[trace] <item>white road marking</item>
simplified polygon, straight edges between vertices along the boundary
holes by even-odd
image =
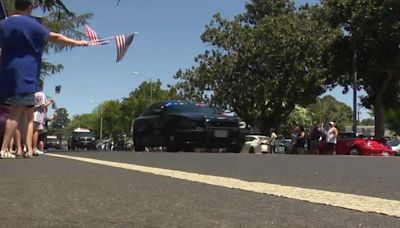
[[[232,178],[208,175],[158,168],[137,165],[125,163],[113,162],[88,158],[78,157],[56,154],[45,154],[48,156],[70,159],[89,163],[136,171],[190,181],[229,188],[236,189],[282,197],[320,204],[349,209],[357,211],[381,214],[400,218],[400,201],[380,198],[343,193],[311,189],[258,182],[250,182]]]

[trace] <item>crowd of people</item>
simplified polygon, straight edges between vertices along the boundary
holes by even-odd
[[[305,129],[303,125],[298,125],[293,128],[291,137],[292,149],[291,153],[296,154],[320,154],[320,143],[323,138],[326,142],[326,149],[323,154],[334,155],[336,154],[336,147],[338,134],[338,130],[335,125],[335,124],[332,120],[326,128],[323,124],[314,123],[307,133],[306,133]],[[304,149],[307,148],[307,151]]]
[[[43,50],[48,42],[52,42],[64,45],[79,46],[85,46],[89,45],[88,41],[71,39],[59,33],[51,32],[43,25],[31,16],[34,7],[33,0],[15,0],[15,12],[5,19],[0,22],[0,45],[1,49],[0,68],[0,99],[2,127],[0,132],[1,144],[0,158],[5,159],[12,159],[18,157],[32,158],[42,147],[39,138],[40,132],[43,131],[43,124],[46,109],[51,100],[46,101],[45,96],[39,97],[38,92],[41,92],[40,85],[41,59]],[[11,147],[16,148],[14,153]],[[15,146],[11,146],[13,141]]]

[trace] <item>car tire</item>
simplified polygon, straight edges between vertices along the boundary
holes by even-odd
[[[253,153],[254,155],[255,151],[253,147],[250,147],[249,152],[249,153]]]
[[[239,146],[234,146],[232,147],[231,147],[227,149],[229,151],[227,152],[240,153],[241,151],[241,147]]]
[[[187,145],[185,146],[184,147],[184,151],[187,152],[195,152],[195,147],[192,145]]]
[[[361,155],[361,151],[359,149],[354,147],[354,148],[351,149],[349,153],[349,155]]]
[[[181,149],[179,149],[180,147],[174,145],[170,145],[166,147],[166,151],[169,152],[177,152]]]
[[[141,145],[142,144],[135,143],[134,147],[134,151],[136,152],[145,151],[145,146]]]

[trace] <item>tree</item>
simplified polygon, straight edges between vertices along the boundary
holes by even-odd
[[[41,19],[43,24],[51,31],[60,33],[73,38],[82,38],[84,34],[78,29],[83,25],[88,23],[86,22],[94,15],[88,14],[77,15],[68,9],[64,4],[62,0],[38,0],[39,6],[42,11],[42,15]],[[54,64],[47,62],[45,58],[43,58],[43,62],[41,70],[41,76],[43,77],[52,75],[59,72],[63,70],[63,64]],[[48,55],[52,52],[59,52],[71,49],[72,47],[63,46],[61,45],[52,43],[47,46],[44,51],[44,55]],[[14,1],[10,0],[5,0],[4,3],[6,10],[9,14],[14,11]]]
[[[385,115],[385,117],[389,130],[394,131],[396,135],[400,135],[400,109],[398,108],[394,108],[386,110]]]
[[[399,105],[399,99],[392,99],[399,97],[400,67],[400,51],[399,46],[400,34],[399,30],[400,26],[400,1],[396,0],[322,0],[325,16],[333,28],[341,29],[342,33],[332,45],[329,51],[332,60],[330,65],[332,77],[341,85],[345,86],[347,91],[350,84],[353,85],[353,72],[355,67],[358,72],[358,76],[357,89],[363,89],[367,92],[367,96],[362,99],[364,107],[373,108],[375,116],[375,134],[379,137],[384,136],[384,109],[393,107]]]
[[[332,121],[336,122],[337,128],[341,131],[345,130],[345,126],[351,125],[352,121],[352,110],[349,106],[342,102],[337,101],[333,96],[328,95],[321,98],[317,98],[317,102],[306,107],[309,111],[313,122],[322,123],[326,124]]]
[[[293,110],[296,104],[303,106],[314,102],[316,97],[325,91],[325,84],[326,73],[321,56],[327,43],[335,37],[333,33],[323,21],[314,16],[315,9],[305,6],[299,10],[295,10],[292,1],[284,0],[254,0],[246,4],[247,13],[238,16],[232,21],[224,19],[217,13],[202,35],[203,42],[213,45],[211,49],[195,58],[198,66],[184,71],[178,71],[174,78],[181,80],[176,87],[188,98],[201,101],[207,88],[213,92],[211,100],[213,105],[229,109],[235,112],[248,123],[252,125],[259,124],[264,131],[272,127],[278,129],[280,124]]]
[[[92,131],[96,129],[96,123],[97,125],[96,118],[96,114],[94,113],[84,113],[86,114],[77,115],[73,116],[72,120],[70,122],[67,127],[67,132],[71,132],[76,128],[87,128]]]
[[[309,110],[300,106],[295,106],[295,107],[291,114],[286,118],[281,127],[279,130],[279,134],[281,134],[285,136],[290,136],[294,127],[300,125],[302,125],[307,130],[308,127],[312,126],[312,120],[313,122],[312,116]]]
[[[362,122],[361,120],[359,124],[362,126],[371,126],[375,124],[375,122],[373,118],[366,118],[368,119],[363,119]]]
[[[56,135],[63,138],[67,137],[69,132],[67,131],[67,127],[70,121],[68,112],[67,111],[65,108],[60,108],[55,111],[54,118],[50,123],[49,126],[49,134],[54,135]]]
[[[152,90],[152,102],[155,103],[161,101],[174,99],[178,99],[179,97],[174,86],[167,90],[161,89],[161,83],[158,79],[157,81],[150,84],[150,82],[144,82],[136,89],[131,92],[128,97],[122,99],[119,112],[120,116],[118,122],[121,131],[128,135],[130,133],[132,121],[140,115],[151,103],[149,93],[150,90]]]

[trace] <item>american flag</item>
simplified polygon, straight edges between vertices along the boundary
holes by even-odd
[[[92,45],[96,45],[100,44],[98,39],[97,34],[94,30],[89,27],[90,26],[85,25],[85,34],[89,39]]]
[[[134,34],[132,34],[125,37],[125,35],[119,35],[115,36],[117,51],[117,57],[116,62],[117,62],[121,61],[130,45],[132,43],[134,36]]]
[[[61,92],[61,85],[57,85],[55,88],[55,93],[58,94]]]

